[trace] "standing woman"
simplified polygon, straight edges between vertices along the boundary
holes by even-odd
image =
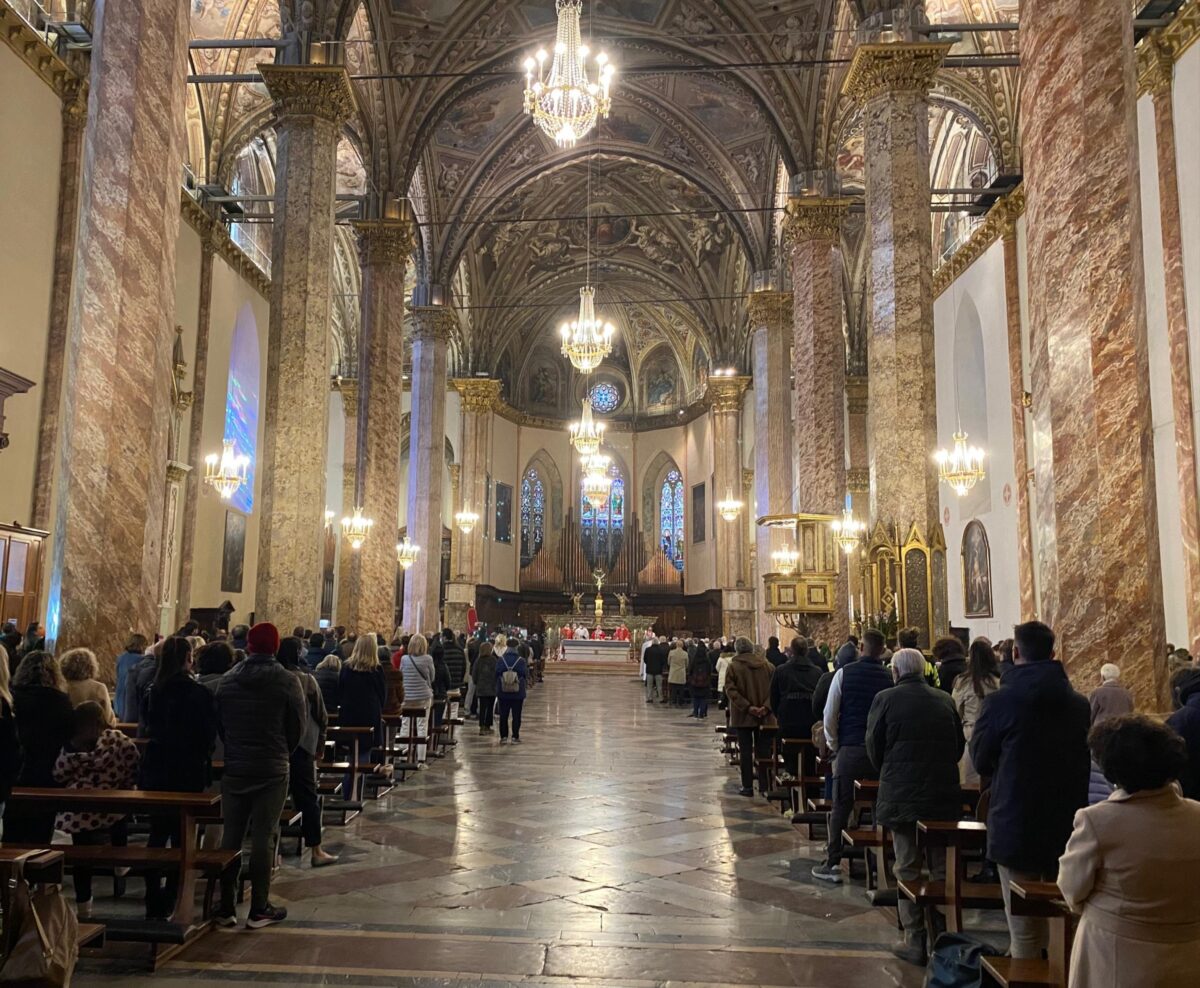
[[[688,682],[693,703],[693,709],[691,717],[699,719],[706,719],[711,688],[712,667],[709,661],[707,650],[697,649],[688,663],[687,672]]]
[[[508,638],[507,643],[507,650],[497,663],[496,688],[499,701],[500,725],[500,744],[508,743],[510,713],[512,720],[512,744],[521,744],[520,732],[522,720],[523,705],[527,691],[528,666],[517,650],[519,644],[517,638]]]
[[[970,647],[965,671],[955,676],[952,697],[960,717],[967,746],[960,761],[960,781],[964,784],[979,784],[980,777],[971,760],[969,743],[985,697],[1000,688],[999,667],[993,647],[987,638],[975,638]]]
[[[4,646],[0,644],[0,817],[3,817],[4,807],[21,766],[21,752],[13,710],[10,683],[9,656]]]
[[[479,646],[478,655],[472,667],[471,675],[475,697],[478,705],[479,735],[492,734],[496,701],[496,668],[497,662],[492,642],[486,641]]]
[[[322,807],[317,787],[316,763],[325,743],[328,718],[320,687],[314,677],[305,670],[301,662],[302,640],[296,637],[288,637],[281,641],[277,657],[279,663],[298,677],[304,696],[308,715],[299,745],[290,755],[289,770],[289,789],[295,808],[302,813],[302,830],[304,843],[311,849],[312,867],[320,867],[336,863],[338,858],[322,849]]]
[[[130,722],[136,721],[137,717],[136,704],[131,704],[128,692],[128,679],[130,671],[142,661],[148,643],[144,635],[133,633],[127,640],[124,651],[116,660],[116,690],[114,706],[117,717]]]
[[[186,638],[172,637],[162,642],[157,672],[140,705],[139,735],[147,740],[142,759],[140,787],[145,790],[175,792],[203,792],[211,783],[211,757],[217,734],[213,692],[193,678],[193,655],[191,645]],[[146,914],[149,919],[165,918],[172,912],[178,876],[171,872],[163,889],[158,873],[146,874]],[[180,839],[175,816],[151,816],[148,846],[152,848],[178,847]]]
[[[358,765],[371,763],[371,747],[383,747],[382,714],[386,698],[386,680],[379,660],[376,634],[366,633],[356,639],[349,658],[343,664],[339,679],[341,705],[338,716],[338,727],[370,727],[374,731],[369,742],[360,741],[358,745]],[[351,774],[346,774],[343,790],[343,799],[353,800]]]
[[[418,735],[424,737],[428,735],[428,720],[434,694],[435,669],[426,638],[418,633],[409,639],[406,651],[401,660],[400,669],[403,679],[404,705],[425,705],[426,715],[418,719],[417,726]],[[426,744],[418,744],[414,759],[411,752],[409,758],[419,764],[424,763],[426,756]]]
[[[75,648],[66,652],[60,660],[60,665],[66,684],[66,692],[74,708],[88,701],[96,702],[104,713],[106,725],[113,726],[116,722],[107,687],[98,680],[99,668],[96,656],[89,648]]]
[[[23,760],[15,781],[18,786],[57,787],[52,771],[62,747],[69,741],[74,729],[73,709],[57,661],[46,651],[34,650],[24,654],[12,679],[13,707]],[[13,843],[48,843],[52,837],[56,812],[9,801],[6,807],[4,821],[4,839]]]

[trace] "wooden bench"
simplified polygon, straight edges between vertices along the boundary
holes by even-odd
[[[334,742],[338,750],[348,749],[350,753],[344,773],[349,775],[350,792],[342,792],[341,797],[328,800],[326,809],[333,812],[341,812],[343,825],[360,812],[362,807],[364,771],[370,772],[375,766],[363,766],[362,755],[369,746],[373,746],[375,729],[369,726],[350,726],[330,725],[327,729],[327,738]],[[347,760],[339,760],[338,765]],[[323,768],[320,762],[317,768]]]
[[[996,984],[1006,988],[1031,988],[1035,986],[1067,987],[1073,937],[1077,919],[1066,904],[1056,883],[1015,880],[1010,883],[1012,911],[1016,915],[1045,917],[1049,923],[1048,959],[1016,959],[1008,957],[984,957],[983,964],[986,984]]]
[[[944,849],[946,859],[945,880],[930,880],[919,883],[900,882],[900,892],[927,912],[927,929],[935,928],[934,911],[944,910],[946,930],[957,934],[963,930],[962,913],[963,908],[982,909],[1004,909],[999,885],[965,882],[965,851],[982,850],[986,844],[986,825],[973,821],[920,821],[917,826],[918,844],[924,848]]]

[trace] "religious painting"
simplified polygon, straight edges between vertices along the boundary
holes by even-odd
[[[239,512],[227,510],[225,514],[225,521],[221,575],[221,593],[241,593],[243,588],[244,561],[246,534],[246,517]]]
[[[660,348],[647,362],[642,374],[645,385],[645,393],[646,405],[650,408],[668,406],[675,402],[677,391],[677,367],[674,359],[669,350]]]
[[[511,544],[512,540],[512,504],[513,490],[512,486],[498,481],[495,486],[495,540],[500,543]]]
[[[530,405],[548,409],[557,409],[559,404],[560,390],[558,367],[547,359],[542,359],[532,370],[529,376],[528,391],[528,397]]]
[[[692,539],[694,544],[704,543],[706,535],[705,529],[706,523],[706,485],[702,483],[692,486]]]
[[[641,112],[626,108],[622,110],[615,110],[603,124],[603,130],[610,139],[640,145],[649,145],[658,128],[655,121]]]
[[[965,618],[989,618],[993,616],[993,604],[990,561],[990,550],[985,527],[977,520],[971,520],[964,530],[961,551]]]
[[[632,231],[631,221],[626,217],[612,215],[602,210],[593,220],[592,229],[592,243],[600,248],[616,248],[623,244],[629,237]]]

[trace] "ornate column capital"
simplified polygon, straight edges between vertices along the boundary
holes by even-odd
[[[848,412],[852,415],[856,414],[865,415],[868,409],[868,379],[864,376],[847,376],[845,380],[845,389]]]
[[[1169,45],[1165,43],[1157,36],[1151,35],[1137,50],[1137,65],[1139,89],[1157,98],[1172,95],[1174,75],[1175,57]]]
[[[494,379],[478,378],[459,378],[452,381],[452,385],[462,397],[462,407],[465,412],[483,413],[495,410],[500,404],[502,382]]]
[[[355,100],[347,70],[341,66],[319,65],[277,65],[259,64],[258,69],[280,117],[295,116],[309,116],[340,124],[350,118],[355,110]]]
[[[743,396],[751,381],[750,377],[742,376],[710,376],[707,383],[706,400],[713,412],[732,412],[740,410]]]
[[[792,292],[768,291],[752,292],[748,298],[747,309],[752,330],[762,327],[781,326],[791,326],[792,320],[793,296]]]
[[[64,93],[62,101],[62,121],[64,128],[74,131],[82,131],[86,124],[87,114],[88,92],[87,86],[81,83],[72,83]]]
[[[339,375],[331,378],[331,391],[341,394],[346,414],[357,414],[358,408],[358,380],[354,378],[347,378]]]
[[[453,309],[446,306],[415,306],[411,309],[412,323],[412,336],[415,341],[435,341],[448,342],[455,326],[455,315]]]
[[[353,221],[352,225],[357,235],[360,259],[362,267],[407,263],[416,245],[416,235],[414,225],[408,219],[378,219],[362,221]]]
[[[879,96],[896,92],[914,92],[925,94],[931,88],[935,75],[953,45],[942,42],[920,42],[916,43],[864,43],[856,48],[850,67],[842,86],[842,93],[861,105]]]
[[[783,223],[783,237],[786,248],[792,249],[801,243],[817,240],[838,242],[842,220],[847,213],[852,202],[850,198],[793,196],[788,198]]]

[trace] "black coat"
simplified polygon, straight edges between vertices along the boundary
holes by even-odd
[[[1188,756],[1188,764],[1180,779],[1184,797],[1195,800],[1200,798],[1200,680],[1189,685],[1179,696],[1183,706],[1169,717],[1166,723],[1184,739]]]
[[[377,747],[383,743],[382,714],[387,694],[386,678],[382,667],[373,671],[357,671],[344,664],[342,668],[340,680],[341,704],[338,719],[338,727],[352,726],[371,727],[375,730],[374,743]]]
[[[1000,689],[985,698],[969,744],[973,763],[981,776],[992,776],[991,801],[988,816],[988,855],[993,861],[1018,871],[1054,873],[1072,830],[1075,811],[1087,805],[1090,762],[1087,740],[1090,718],[1089,701],[1072,689],[1063,665],[1054,660],[1016,665],[1003,680]]]
[[[0,697],[0,802],[7,801],[21,768],[22,757],[15,716],[12,708],[8,702]]]
[[[320,688],[327,713],[335,713],[339,711],[341,700],[340,669],[331,667],[317,669],[313,674]]]
[[[453,691],[462,689],[467,673],[467,663],[466,656],[462,648],[455,642],[446,642],[443,647],[442,656],[449,673],[449,689]]]
[[[280,664],[273,656],[251,655],[223,675],[216,694],[216,709],[219,730],[225,746],[225,775],[240,779],[266,779],[287,778],[289,771],[291,754],[299,744],[308,714],[301,684],[295,675]]]
[[[765,656],[772,666],[778,669],[787,661],[787,656],[776,646],[772,647],[768,647],[765,652]]]
[[[166,683],[149,689],[143,702],[139,735],[149,739],[143,752],[139,786],[146,790],[203,792],[211,780],[210,761],[217,733],[216,716],[212,690],[182,673],[171,677]]]
[[[663,675],[666,670],[668,658],[668,650],[665,644],[656,643],[650,646],[645,653],[645,663],[647,675]]]
[[[814,690],[812,701],[814,720],[823,719],[825,709],[833,678],[837,670],[822,672]],[[822,671],[818,667],[818,672]]]
[[[822,670],[813,665],[806,656],[791,659],[776,669],[771,686],[771,707],[780,722],[780,737],[809,737],[814,723],[823,712],[814,710],[814,697],[815,691],[823,676]]]
[[[23,687],[13,690],[16,728],[22,751],[22,764],[16,780],[17,786],[56,787],[52,770],[60,752],[70,739],[74,728],[73,706],[66,693],[55,688],[37,685]]]
[[[959,655],[954,655],[941,662],[938,668],[939,682],[939,688],[947,694],[952,693],[955,681],[958,676],[965,674],[967,662],[966,657]]]
[[[922,672],[901,677],[896,686],[876,694],[869,713],[866,738],[867,755],[881,775],[875,814],[878,822],[891,826],[923,820],[955,820],[961,816],[962,802],[958,765],[965,746],[962,724],[952,699],[945,693],[926,684]]]

